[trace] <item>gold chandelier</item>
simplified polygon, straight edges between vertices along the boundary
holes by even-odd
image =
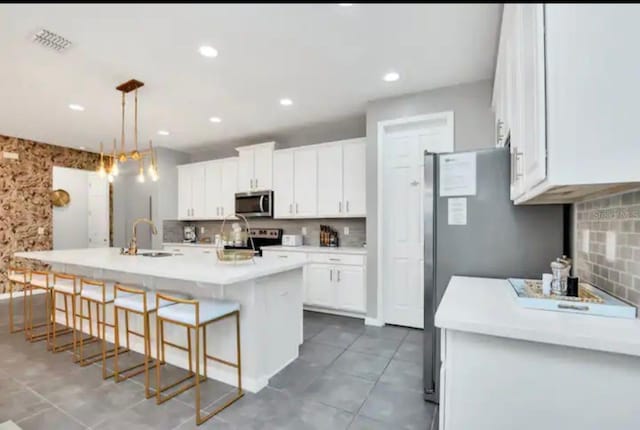
[[[108,178],[109,182],[113,182],[114,178],[119,175],[119,169],[118,165],[131,160],[138,162],[138,173],[137,178],[138,182],[145,182],[145,158],[149,159],[148,175],[154,183],[159,179],[156,154],[150,139],[148,150],[138,151],[138,89],[145,84],[135,79],[131,79],[115,88],[122,93],[122,114],[120,148],[120,152],[117,152],[117,143],[115,137],[113,141],[113,148],[112,153],[105,156],[102,141],[100,144],[100,162],[97,170],[100,176]],[[134,149],[128,153],[125,149],[125,94],[134,91]]]

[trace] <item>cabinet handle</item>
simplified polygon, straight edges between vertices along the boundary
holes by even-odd
[[[338,258],[329,258],[329,261],[338,262],[339,262],[342,260]]]
[[[515,154],[516,174],[516,178],[519,178],[523,176],[523,173],[520,172],[520,166],[521,164],[519,160],[521,160],[521,159],[524,154],[521,152],[516,151]]]
[[[296,208],[296,214],[299,213],[299,208],[298,203],[295,204]]]
[[[224,207],[220,207],[221,215],[224,216]]]
[[[333,269],[330,269],[330,281],[333,281]]]
[[[339,213],[342,213],[342,203],[340,200],[338,203],[339,209]]]
[[[258,188],[258,180],[259,179],[255,178],[255,188]]]
[[[339,270],[337,270],[337,282],[340,282],[341,279],[340,278],[341,271]]]
[[[292,210],[293,205],[291,204],[289,204],[289,213],[292,214],[293,212],[292,213],[293,209]]]
[[[253,189],[253,179],[250,179],[250,189]]]
[[[348,213],[350,211],[349,206],[349,202],[347,199],[346,204],[346,212]]]
[[[289,257],[286,255],[280,255],[277,257],[285,259]]]

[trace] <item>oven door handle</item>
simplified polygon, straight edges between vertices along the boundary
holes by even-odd
[[[263,205],[264,203],[265,195],[262,195],[260,198],[260,204],[259,202],[261,214],[265,212]]]

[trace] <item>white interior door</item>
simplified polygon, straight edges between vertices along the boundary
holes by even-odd
[[[109,247],[109,229],[110,225],[109,208],[109,185],[106,178],[101,178],[96,172],[88,172],[88,245],[90,248]]]
[[[386,323],[419,328],[423,328],[424,276],[423,272],[424,258],[423,209],[424,151],[437,152],[451,152],[453,148],[453,122],[444,119],[422,121],[390,127],[384,132],[382,157],[383,167],[383,193],[382,206],[383,246],[382,250],[383,266],[383,296],[384,308],[383,315]]]
[[[317,216],[318,211],[317,190],[317,149],[302,149],[294,152],[294,191],[295,213],[296,217],[312,217]]]
[[[273,169],[274,169],[273,178],[274,204],[274,218],[290,218],[294,217],[294,156],[292,151],[276,151],[274,154]]]
[[[318,163],[318,216],[342,216],[342,191],[343,187],[342,182],[342,146],[338,144],[320,147],[317,151]]]

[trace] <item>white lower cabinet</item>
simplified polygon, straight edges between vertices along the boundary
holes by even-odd
[[[347,314],[360,315],[366,313],[366,307],[365,256],[351,254],[293,251],[287,251],[263,249],[263,258],[284,259],[303,259],[308,262],[304,269],[304,305],[314,310]]]

